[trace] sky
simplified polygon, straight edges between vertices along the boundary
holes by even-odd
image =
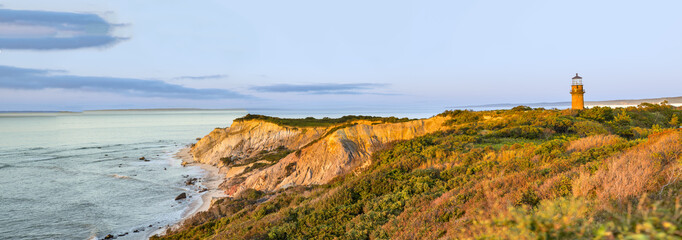
[[[412,109],[505,103],[570,102],[570,79],[578,72],[584,79],[586,101],[682,96],[682,60],[682,1],[473,1],[380,1],[311,1],[133,0],[5,0],[0,3],[0,111],[35,111],[149,108],[248,108],[347,109],[360,108],[391,109]]]

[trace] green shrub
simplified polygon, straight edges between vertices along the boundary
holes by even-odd
[[[594,121],[588,121],[590,120],[586,121],[581,121],[577,122],[572,126],[570,127],[570,131],[573,132],[582,137],[588,136],[609,134],[609,130],[606,127],[599,123]]]
[[[548,200],[540,202],[536,209],[523,206],[510,209],[508,212],[501,215],[490,220],[475,222],[473,227],[478,239],[587,239],[591,238],[593,229],[592,223],[593,219],[589,218],[591,209],[589,205],[581,199],[563,198],[555,200]]]
[[[603,123],[613,120],[614,116],[614,112],[612,108],[608,107],[601,107],[597,106],[592,108],[587,109],[580,111],[580,112],[578,116],[584,118],[593,120],[598,122]]]
[[[264,192],[257,190],[252,189],[249,189],[245,190],[238,196],[242,199],[249,200],[247,201],[257,200],[264,196],[265,194]]]
[[[528,111],[533,110],[532,108],[527,106],[520,105],[512,108],[511,107],[511,111]]]
[[[534,139],[539,138],[543,136],[543,131],[541,127],[527,126],[512,126],[514,127],[509,127],[501,129],[496,131],[491,134],[496,137],[524,138],[529,139]]]

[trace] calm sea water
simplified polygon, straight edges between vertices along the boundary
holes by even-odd
[[[182,167],[179,159],[174,158],[175,152],[218,127],[228,127],[233,119],[245,115],[247,111],[211,110],[174,110],[170,111],[97,111],[78,113],[0,113],[0,239],[78,239],[101,238],[108,234],[129,234],[117,239],[143,239],[158,228],[178,222],[193,199],[199,199],[199,195],[184,184],[186,177],[201,177],[204,171],[196,167]],[[248,112],[281,117],[339,117],[345,115],[391,116],[417,118],[429,117],[439,113],[445,109],[389,110],[305,110],[252,109]],[[190,193],[191,198],[184,201],[174,201],[175,196],[183,192]],[[140,161],[139,157],[144,157],[150,161]]]
[[[178,150],[210,132],[213,128],[229,126],[234,118],[245,115],[246,111],[221,111],[187,110],[183,111],[99,111],[79,113],[58,113],[0,114],[0,239],[85,239],[107,235],[129,234],[118,239],[144,239],[149,232],[178,221],[192,199],[199,199],[198,195],[184,184],[185,177],[201,177],[204,171],[196,167],[182,167],[174,155]],[[183,192],[192,193],[193,198],[175,202],[174,197]],[[144,156],[149,162],[138,160]]]

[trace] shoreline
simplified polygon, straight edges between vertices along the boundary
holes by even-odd
[[[193,158],[191,155],[189,147],[184,147],[177,152],[174,157],[181,160],[183,165],[188,166],[196,166],[204,170],[205,174],[198,184],[207,189],[205,192],[197,194],[201,197],[191,202],[187,209],[183,213],[180,220],[176,223],[170,226],[159,229],[150,233],[147,237],[148,238],[155,235],[163,236],[169,228],[172,230],[179,228],[183,222],[194,215],[199,212],[207,211],[213,203],[213,199],[227,197],[227,195],[219,187],[225,180],[224,174],[220,174],[220,168],[212,165],[202,163],[194,162]]]
[[[175,156],[188,166],[197,166],[207,172],[200,183],[207,190],[201,194],[201,203],[195,200],[183,214],[181,222],[199,212],[205,211],[209,209],[214,198],[228,197],[223,191],[219,189],[219,185],[223,183],[225,180],[224,176],[220,174],[220,170],[218,167],[211,165],[202,163],[194,162],[188,148],[182,148]]]

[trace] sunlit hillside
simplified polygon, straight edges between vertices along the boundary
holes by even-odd
[[[247,190],[237,197],[218,200],[208,212],[200,213],[185,222],[181,228],[155,239],[559,239],[612,239],[681,238],[682,234],[678,228],[682,223],[682,211],[678,196],[682,187],[681,179],[682,133],[679,129],[682,111],[674,106],[645,104],[637,107],[615,109],[598,107],[580,111],[534,109],[520,106],[510,110],[488,111],[447,111],[439,115],[448,118],[445,130],[408,140],[393,143],[373,154],[371,165],[363,170],[338,177],[327,184],[291,187],[273,192]]]

